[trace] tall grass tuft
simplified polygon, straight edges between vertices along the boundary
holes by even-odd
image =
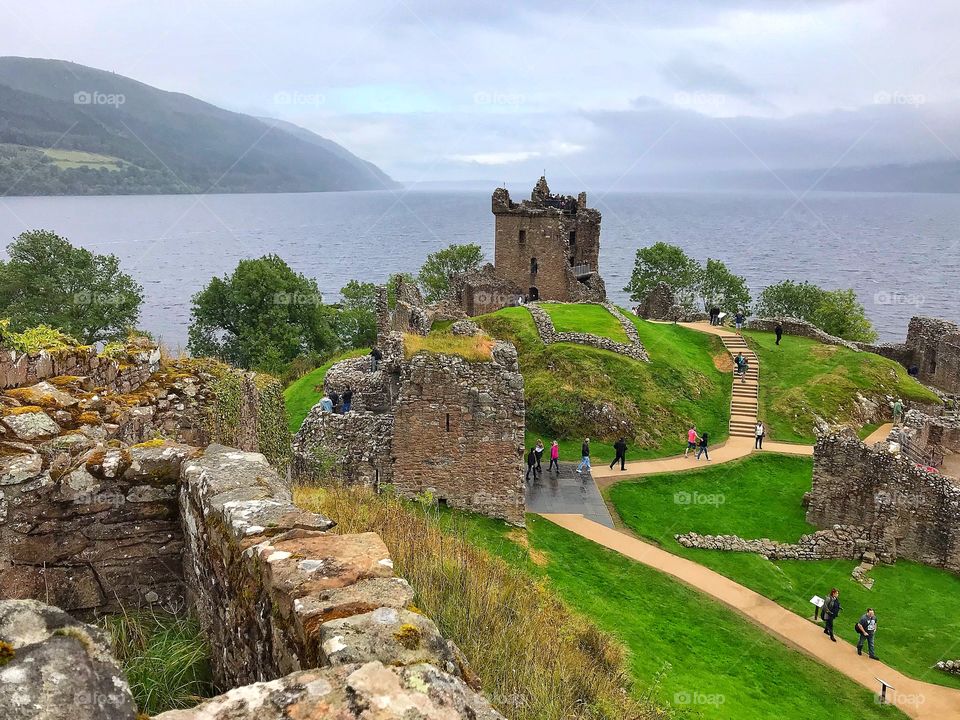
[[[103,619],[102,624],[110,637],[112,649],[128,680],[135,700],[141,713],[151,715],[173,709],[189,708],[214,694],[210,671],[210,648],[202,634],[197,620],[191,616],[174,615],[158,611],[127,611]]]
[[[390,550],[397,572],[411,583],[416,593],[416,606],[436,621],[443,634],[458,643],[481,678],[486,696],[510,720],[650,720],[663,717],[652,704],[631,694],[624,647],[587,619],[571,611],[542,581],[468,541],[463,530],[424,510],[387,494],[378,495],[368,489],[336,487],[296,487],[295,502],[303,508],[337,519],[339,533],[378,532]]]
[[[408,359],[421,352],[430,352],[434,353],[456,355],[472,362],[486,362],[491,360],[494,340],[483,334],[478,334],[474,336],[460,336],[445,332],[437,332],[425,336],[416,334],[406,333],[404,337],[404,345],[405,355]]]

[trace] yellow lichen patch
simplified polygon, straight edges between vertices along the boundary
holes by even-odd
[[[15,654],[14,646],[10,643],[5,641],[0,641],[0,666],[6,665],[8,663],[14,658]]]
[[[101,416],[94,412],[89,411],[81,413],[76,419],[79,423],[87,425],[98,425],[102,423]]]
[[[159,437],[136,444],[131,447],[136,448],[152,448],[161,447],[166,446],[167,440]]]
[[[414,625],[409,623],[405,623],[393,634],[399,644],[408,649],[415,649],[419,646],[422,636],[420,629]]]
[[[28,405],[24,406],[11,408],[3,408],[0,412],[3,416],[18,415],[42,412],[44,411],[41,407],[34,405]]]
[[[44,393],[31,387],[17,388],[11,389],[6,392],[7,395],[16,399],[21,402],[24,402],[31,406],[38,406],[47,407],[54,406],[58,404],[55,397],[49,393]]]
[[[46,381],[58,388],[70,387],[76,385],[84,380],[84,378],[80,376],[63,375],[50,378]]]

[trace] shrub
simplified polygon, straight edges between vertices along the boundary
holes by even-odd
[[[637,720],[659,717],[654,710],[630,694],[624,647],[585,618],[571,611],[542,581],[469,542],[455,523],[441,524],[441,516],[387,494],[378,495],[368,488],[295,488],[295,502],[302,507],[337,519],[339,533],[378,532],[388,547],[398,573],[408,580],[416,592],[415,605],[436,622],[444,635],[454,640],[465,653],[492,703],[511,720]]]

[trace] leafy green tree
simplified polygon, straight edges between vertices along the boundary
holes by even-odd
[[[866,315],[865,308],[858,300],[855,293],[852,289],[825,291],[823,300],[815,312],[812,322],[827,333],[852,341],[872,342],[877,339],[877,335]]]
[[[418,285],[417,277],[410,273],[401,272],[392,274],[389,277],[387,283],[388,305],[391,309],[396,307],[398,280],[415,286]]]
[[[692,306],[702,270],[698,262],[687,254],[682,248],[663,242],[659,242],[651,246],[637,249],[635,263],[631,278],[624,290],[630,293],[631,300],[641,302],[659,282],[666,282],[673,289],[678,301],[688,306]]]
[[[418,275],[418,280],[425,293],[425,300],[432,302],[441,299],[449,289],[449,279],[451,275],[479,269],[483,261],[482,249],[478,244],[452,244],[448,247],[428,255]]]
[[[749,308],[751,301],[751,296],[744,277],[733,274],[721,260],[708,259],[706,266],[702,271],[698,285],[698,290],[703,302],[705,312],[714,306],[727,309],[729,313],[741,310],[746,312]]]
[[[321,355],[333,351],[337,345],[333,313],[329,306],[324,305],[316,282],[294,271],[277,255],[270,255],[257,259],[240,261],[233,273],[222,278],[213,278],[207,286],[193,297],[188,348],[194,356],[213,356],[237,366],[278,373],[292,360],[301,355],[315,353]]]
[[[757,310],[758,315],[765,317],[792,317],[812,322],[817,310],[824,301],[826,292],[823,288],[806,281],[798,283],[790,280],[786,280],[769,286],[763,290],[758,301]]]
[[[23,232],[8,247],[9,260],[5,263],[0,260],[0,317],[10,317],[12,330],[20,330],[46,323],[88,344],[124,338],[138,320],[143,297],[142,288],[131,276],[121,271],[118,258],[113,255],[101,255],[71,245],[66,239],[46,230]]]
[[[335,327],[341,346],[353,348],[362,347],[371,347],[376,341],[376,308],[377,286],[372,283],[352,280],[340,290],[342,299],[341,306],[336,314]]]

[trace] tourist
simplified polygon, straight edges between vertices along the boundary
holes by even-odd
[[[758,420],[755,427],[755,449],[762,449],[763,441],[765,434],[765,428],[762,422]]]
[[[551,471],[555,468],[558,475],[559,473],[559,449],[558,440],[553,440],[550,453],[550,461],[549,470]]]
[[[745,320],[745,316],[743,312],[738,310],[735,316],[735,325],[737,333],[741,333]]]
[[[748,361],[745,357],[741,355],[740,357],[741,361],[739,367],[739,371],[741,383],[745,383],[749,365]]]
[[[333,413],[333,403],[330,397],[326,394],[321,398],[320,403],[321,411],[327,413]]]
[[[775,327],[776,340],[775,344],[779,346],[780,345],[783,333],[783,329],[782,324],[778,321]]]
[[[708,450],[708,432],[704,431],[700,437],[699,446],[695,458],[698,462],[702,453],[705,456],[707,461],[710,461]]]
[[[718,325],[718,321],[720,310],[718,307],[715,306],[710,309],[710,325]]]
[[[348,413],[351,409],[353,392],[350,386],[348,385],[345,390],[342,397],[342,408],[341,412],[344,414]]]
[[[536,466],[536,470],[538,474],[542,472],[542,457],[545,447],[543,441],[540,439],[538,439],[535,446]]]
[[[687,437],[688,437],[687,447],[684,454],[684,457],[688,457],[688,453],[692,450],[696,451],[697,443],[699,437],[695,425],[691,425],[688,431]]]
[[[841,605],[839,599],[839,590],[833,587],[822,609],[822,615],[825,624],[823,632],[828,635],[833,642],[837,642],[834,633],[834,621],[841,611]]]
[[[908,368],[907,372],[910,377],[918,378],[919,374],[919,367],[915,364],[911,364]]]
[[[341,410],[340,409],[340,395],[334,391],[331,391],[329,395],[331,400],[332,408],[332,412],[335,414],[339,414]]]
[[[901,399],[897,398],[896,401],[891,404],[893,415],[893,421],[894,425],[898,426],[902,424],[903,404]]]
[[[382,358],[382,354],[381,352],[377,347],[373,347],[370,352],[371,364],[371,372],[377,372],[379,362]]]
[[[616,443],[614,444],[615,456],[614,460],[610,463],[610,469],[613,469],[617,462],[619,461],[621,466],[621,471],[625,471],[625,456],[627,445],[624,437],[620,437]]]
[[[531,447],[527,455],[527,470],[525,478],[525,482],[530,480],[531,471],[534,473],[534,479],[535,481],[537,476],[536,465],[536,455],[535,448]]]
[[[589,446],[590,440],[588,436],[582,443],[581,452],[581,460],[577,468],[577,474],[581,473],[584,467],[589,472],[591,471],[590,454],[590,448]]]
[[[865,614],[861,616],[855,627],[859,637],[857,645],[858,655],[862,655],[862,651],[865,640],[868,647],[869,658],[876,660],[880,660],[875,653],[874,638],[877,626],[877,621],[875,613],[872,608],[868,608]]]

